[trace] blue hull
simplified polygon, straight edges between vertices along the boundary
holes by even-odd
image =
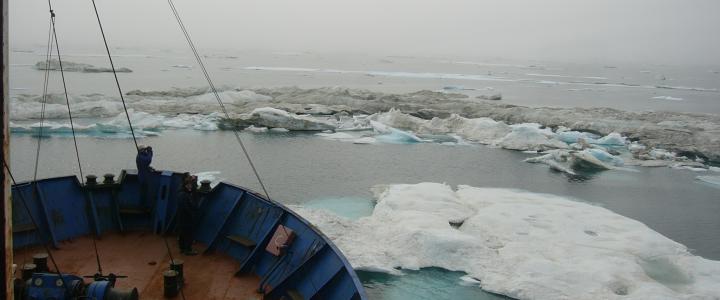
[[[306,220],[284,206],[247,189],[225,183],[221,183],[210,190],[205,191],[199,213],[200,217],[194,235],[196,240],[207,247],[206,254],[218,252],[227,254],[240,263],[239,273],[251,273],[261,277],[265,285],[265,299],[295,298],[299,295],[304,299],[367,299],[362,285],[355,272],[344,256],[332,242]],[[104,233],[128,231],[149,231],[161,234],[171,231],[175,224],[175,215],[177,208],[177,192],[180,188],[181,174],[167,171],[153,173],[149,180],[148,195],[154,195],[150,205],[141,202],[140,189],[137,176],[134,171],[123,171],[117,181],[99,182],[95,184],[81,184],[75,176],[70,176],[38,180],[36,185],[28,182],[13,186],[13,245],[15,249],[49,243],[56,246],[62,241],[92,234],[100,236]],[[280,225],[293,231],[296,236],[283,255],[277,256],[267,251],[266,247]],[[21,201],[26,200],[32,216],[38,224],[35,228]]]

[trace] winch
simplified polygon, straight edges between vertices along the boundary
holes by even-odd
[[[16,284],[15,298],[28,300],[47,299],[63,300],[78,299],[113,300],[139,300],[138,292],[136,288],[130,290],[122,289],[118,289],[114,287],[117,278],[124,278],[125,276],[110,274],[106,276],[98,274],[91,276],[83,276],[86,278],[94,278],[93,282],[86,284],[82,277],[70,274],[42,273],[33,273],[31,278],[26,281]]]

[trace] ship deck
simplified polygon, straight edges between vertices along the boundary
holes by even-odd
[[[134,232],[130,233],[109,233],[96,240],[104,275],[110,273],[129,276],[117,280],[116,288],[137,288],[141,299],[163,299],[163,272],[168,269],[170,259],[162,237],[148,232]],[[178,252],[176,237],[167,236],[167,240],[172,251],[173,259],[184,260],[184,270],[185,284],[183,291],[186,299],[262,299],[262,295],[255,293],[261,279],[255,275],[234,276],[239,268],[239,263],[221,252],[210,255],[184,256]],[[91,275],[97,273],[97,265],[91,235],[62,242],[58,249],[51,250],[60,270],[64,273],[82,275]],[[46,252],[42,246],[35,246],[14,251],[14,260],[19,269],[24,263],[31,263],[33,254]],[[54,270],[52,263],[48,260],[49,269]],[[182,299],[179,294],[174,299]],[[195,250],[202,250],[197,245]]]

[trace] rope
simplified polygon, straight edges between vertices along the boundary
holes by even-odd
[[[39,133],[37,145],[36,149],[36,153],[33,176],[33,182],[35,182],[37,178],[38,169],[39,165],[39,159],[41,147],[41,144],[43,137],[44,119],[45,107],[48,97],[49,71],[50,67],[50,63],[52,55],[52,49],[53,41],[52,37],[53,25],[51,21],[48,34],[48,38],[46,54],[46,59],[44,79],[43,86],[43,93],[41,105],[40,120]]]
[[[226,118],[230,118],[229,114],[224,104],[221,99],[213,82],[210,77],[208,72],[183,22],[172,0],[168,0],[168,3],[177,21],[179,26],[185,37],[203,73],[222,111]],[[236,139],[240,146],[251,168],[261,187],[266,198],[270,201],[270,197],[268,191],[259,174],[250,156],[248,151],[241,138],[237,129],[233,127],[232,130]]]
[[[72,115],[66,83],[60,51],[59,46],[56,30],[55,18],[55,14],[49,0],[48,1],[50,8],[52,27],[52,31],[54,39],[62,81],[64,93],[66,99],[66,103],[68,110],[69,122],[70,122],[77,161],[80,175],[81,182],[84,178],[79,152],[75,129],[74,128],[74,123]]]
[[[80,181],[84,180],[84,176],[82,168],[76,134],[74,127],[74,123],[72,115],[64,72],[56,29],[55,17],[56,15],[52,7],[51,0],[48,0],[48,5],[50,13],[51,26],[52,30],[52,35],[54,39],[62,81],[64,93],[68,110],[68,115],[72,133],[75,151],[80,177]],[[102,269],[100,257],[96,242],[97,234],[95,231],[91,230],[93,233],[93,245],[99,274],[102,274]]]
[[[63,286],[69,296],[70,291],[60,270],[49,248],[45,242],[43,242],[43,246],[45,250],[48,254],[48,256],[55,269],[57,274],[63,282]],[[41,235],[41,239],[46,242],[47,238],[44,236],[43,231],[38,229],[40,228],[32,215],[30,210],[24,197],[22,192],[18,191],[21,201],[32,223]],[[2,158],[2,163],[7,172],[11,179],[13,185],[17,185],[17,183],[5,160],[4,155],[0,155]]]
[[[130,129],[135,146],[137,152],[139,152],[139,149],[137,139],[135,135],[132,123],[130,119],[126,104],[117,74],[106,38],[95,2],[95,0],[91,0],[99,26],[103,40],[110,63],[111,67],[117,87],[122,103],[123,107]]]

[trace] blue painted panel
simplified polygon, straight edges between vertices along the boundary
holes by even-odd
[[[32,188],[31,184],[21,184],[15,186],[12,188],[13,216],[13,226],[19,228],[22,226],[34,226],[32,224],[31,215],[37,223],[38,228],[31,230],[13,233],[13,246],[16,248],[23,247],[36,244],[41,242],[43,237],[40,230],[47,228],[45,223],[40,215],[39,208],[35,201],[33,201],[32,194]],[[23,203],[23,199],[30,210],[30,216],[28,213]]]
[[[118,230],[115,214],[115,209],[114,205],[112,201],[113,190],[110,188],[100,189],[88,190],[88,192],[92,194],[92,198],[94,202],[98,217],[100,230],[101,234],[107,231],[113,231]]]
[[[212,194],[208,196],[203,206],[203,214],[195,232],[195,239],[209,246],[222,228],[233,209],[239,200],[239,196],[243,193],[242,190],[224,185],[218,187]]]
[[[257,258],[264,253],[266,245],[279,221],[283,218],[284,213],[282,209],[263,200],[256,195],[247,192],[245,202],[247,205],[243,207],[242,212],[234,219],[234,223],[229,226],[230,229],[229,234],[237,234],[248,238],[256,242],[257,246],[248,254],[244,247],[232,245],[228,251],[228,254],[237,259],[243,261],[241,269],[246,271],[246,267],[251,265],[256,267]]]
[[[327,285],[339,271],[341,271],[344,266],[335,253],[329,250],[329,248],[318,254],[317,259],[312,262],[308,267],[304,268],[304,274],[297,279],[298,282],[295,288],[308,299],[317,293],[322,287]]]
[[[154,206],[154,213],[153,230],[157,233],[162,233],[166,227],[166,223],[168,222],[168,210],[170,194],[172,193],[170,190],[170,186],[172,178],[172,172],[165,171],[160,174],[157,187],[157,192],[154,197],[149,198],[150,201],[156,201],[150,206]]]
[[[88,234],[90,229],[87,214],[88,209],[86,200],[83,191],[75,177],[66,177],[62,178],[39,181],[37,187],[46,207],[47,217],[53,228],[55,237],[59,241],[64,240]]]
[[[138,179],[136,173],[131,170],[129,170],[124,178],[121,186],[117,193],[117,200],[120,208],[126,207],[133,208],[146,207],[148,204],[141,203],[140,190]],[[148,216],[138,215],[122,214],[121,216],[123,225],[125,230],[142,229],[148,228],[151,222]]]
[[[320,292],[315,295],[309,299],[352,299],[358,296],[358,292],[355,286],[351,277],[347,271],[343,271],[336,274],[330,282],[322,288],[321,288]]]

